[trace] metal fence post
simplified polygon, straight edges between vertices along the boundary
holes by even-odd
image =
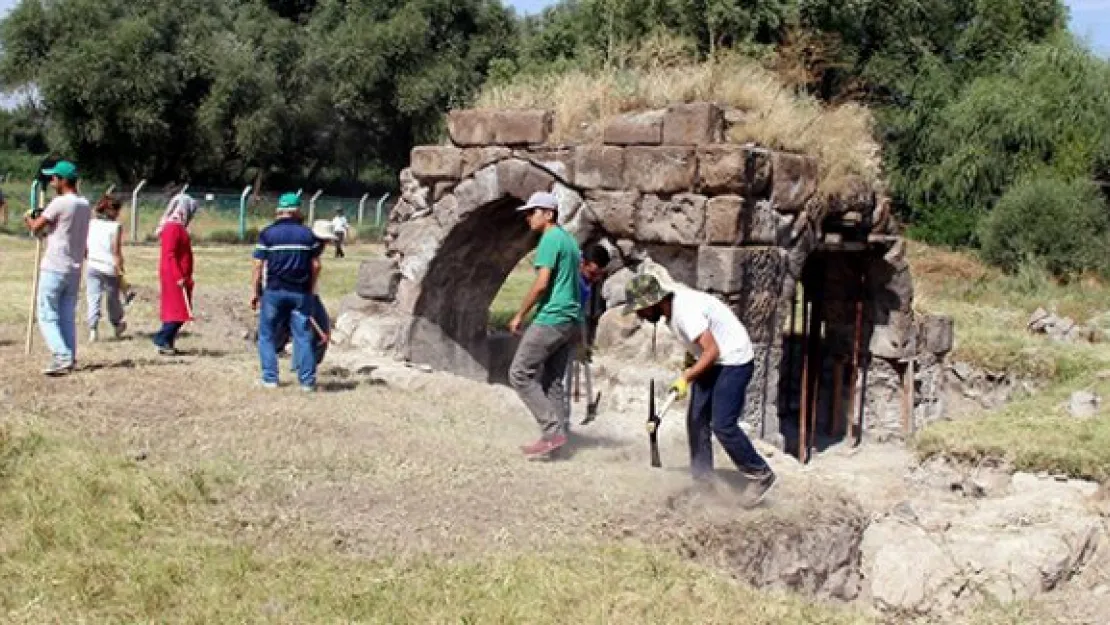
[[[382,197],[377,204],[376,208],[375,221],[375,226],[380,228],[382,224],[382,220],[383,206],[386,201],[390,196],[389,192],[382,196]]]
[[[357,225],[361,228],[363,224],[365,205],[371,194],[367,193],[362,196],[359,202],[358,207],[358,216]]]
[[[148,180],[142,179],[134,190],[132,195],[131,216],[131,222],[130,226],[131,234],[130,238],[132,243],[138,243],[139,216],[138,205],[138,197],[140,192],[146,184]]]
[[[245,241],[246,235],[246,221],[247,198],[252,190],[252,185],[247,185],[244,189],[240,197],[239,218],[239,228],[238,237],[240,242]]]
[[[315,219],[316,211],[316,203],[319,197],[323,194],[323,190],[321,189],[314,194],[310,200],[309,213],[308,223],[310,227],[314,223]]]

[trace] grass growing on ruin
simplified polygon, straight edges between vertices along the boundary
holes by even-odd
[[[1040,306],[1107,330],[1106,302],[1110,301],[1110,288],[1092,277],[1063,284],[1035,266],[1027,266],[1014,276],[985,267],[973,255],[915,244],[909,249],[916,285],[916,306],[919,311],[951,315],[956,321],[956,348],[950,359],[1033,380],[1043,388],[1034,396],[1020,399],[997,411],[972,418],[934,424],[919,434],[914,444],[922,457],[942,455],[973,462],[988,458],[1009,460],[1018,470],[1051,472],[1082,478],[1110,480],[1110,414],[1103,408],[1098,417],[1083,421],[1068,415],[1067,402],[1073,390],[1090,390],[1110,398],[1110,383],[1099,373],[1110,369],[1110,343],[1060,343],[1025,331],[1030,314]]]
[[[1030,315],[1038,308],[1043,307],[1071,317],[1080,323],[1090,323],[1106,331],[1110,330],[1110,315],[1106,311],[1106,302],[1110,301],[1110,288],[1092,277],[1065,285],[1036,266],[1027,266],[1014,276],[985,266],[970,254],[910,243],[909,256],[915,280],[915,308],[921,312],[950,315],[956,322],[956,346],[952,358],[989,369],[1059,383],[1066,383],[1093,371],[1110,367],[1110,353],[1105,344],[1063,344],[1028,333],[1026,327]]]
[[[998,410],[975,418],[935,423],[921,432],[914,442],[919,457],[926,458],[939,455],[971,463],[987,459],[1008,461],[1017,470],[1035,472],[1043,471],[1071,477],[1101,481],[1110,479],[1110,409],[1101,405],[1097,416],[1079,420],[1068,413],[1068,398],[1074,390],[1091,390],[1103,397],[1110,397],[1110,381],[1097,380],[1086,384],[1078,383],[1060,385],[1032,397],[1020,400]]]
[[[787,86],[777,75],[761,66],[757,61],[728,52],[706,62],[697,62],[691,48],[682,41],[661,37],[648,42],[644,47],[631,53],[626,62],[593,71],[576,69],[554,74],[519,74],[506,84],[487,84],[475,105],[487,108],[550,108],[555,114],[554,143],[598,141],[606,121],[628,112],[663,108],[671,104],[698,101],[713,101],[745,111],[745,119],[734,127],[727,140],[738,143],[752,142],[767,147],[810,154],[821,158],[823,192],[834,192],[850,173],[873,181],[879,179],[879,149],[873,138],[871,113],[865,108],[850,103],[833,109]]]
[[[768,625],[802,623],[852,624],[870,622],[850,612],[826,608],[781,595],[759,593],[671,557],[629,548],[587,548],[570,553],[488,558],[475,562],[417,561],[408,563],[363,560],[286,545],[267,554],[240,544],[204,520],[219,498],[220,480],[200,471],[180,475],[155,470],[38,429],[34,420],[0,424],[0,613],[6,623],[80,622],[251,623],[293,622],[530,623],[595,622],[620,623],[728,623],[743,615],[745,622]]]

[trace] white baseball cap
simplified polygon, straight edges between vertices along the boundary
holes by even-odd
[[[548,192],[536,192],[531,195],[527,203],[516,210],[523,212],[538,209],[549,210],[559,212],[559,200],[555,194]]]

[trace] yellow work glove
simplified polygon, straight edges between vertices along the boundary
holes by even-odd
[[[670,387],[670,392],[675,394],[678,399],[685,399],[689,393],[689,382],[683,377],[679,377]]]

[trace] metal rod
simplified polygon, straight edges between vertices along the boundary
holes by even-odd
[[[799,424],[798,457],[800,462],[804,463],[808,462],[808,416],[809,404],[808,400],[809,382],[809,350],[808,346],[809,340],[809,297],[808,288],[803,291],[802,358],[801,393],[799,412]]]
[[[856,295],[856,308],[855,331],[853,351],[853,400],[852,407],[855,420],[854,428],[855,446],[861,445],[863,437],[864,389],[866,372],[863,368],[862,343],[864,316],[864,289],[866,277],[861,270],[859,288]]]
[[[246,237],[246,229],[247,219],[246,215],[247,209],[247,199],[252,190],[252,185],[247,185],[242,192],[240,197],[239,218],[239,225],[238,238],[240,242],[244,241]]]
[[[323,194],[323,190],[321,188],[310,198],[309,208],[308,223],[310,227],[315,221],[316,209],[316,203],[319,197]]]
[[[821,292],[819,288],[815,295],[811,320],[810,344],[813,351],[813,364],[811,404],[809,415],[809,437],[806,443],[806,456],[808,460],[815,445],[817,426],[817,418],[819,409],[820,389],[823,372],[822,336],[823,314],[821,299]]]
[[[363,225],[365,208],[366,203],[371,194],[367,193],[361,197],[358,205],[358,209],[357,224],[360,228]]]
[[[375,213],[375,226],[379,228],[382,226],[383,210],[384,205],[387,200],[391,195],[387,192],[378,202],[376,206]]]
[[[132,194],[131,215],[131,222],[130,226],[131,232],[131,242],[138,243],[139,214],[138,209],[138,197],[140,192],[148,181],[144,179],[137,185]]]
[[[905,365],[902,372],[903,378],[903,389],[902,422],[903,434],[906,439],[913,435],[915,427],[914,420],[915,364],[914,360],[910,359]]]

